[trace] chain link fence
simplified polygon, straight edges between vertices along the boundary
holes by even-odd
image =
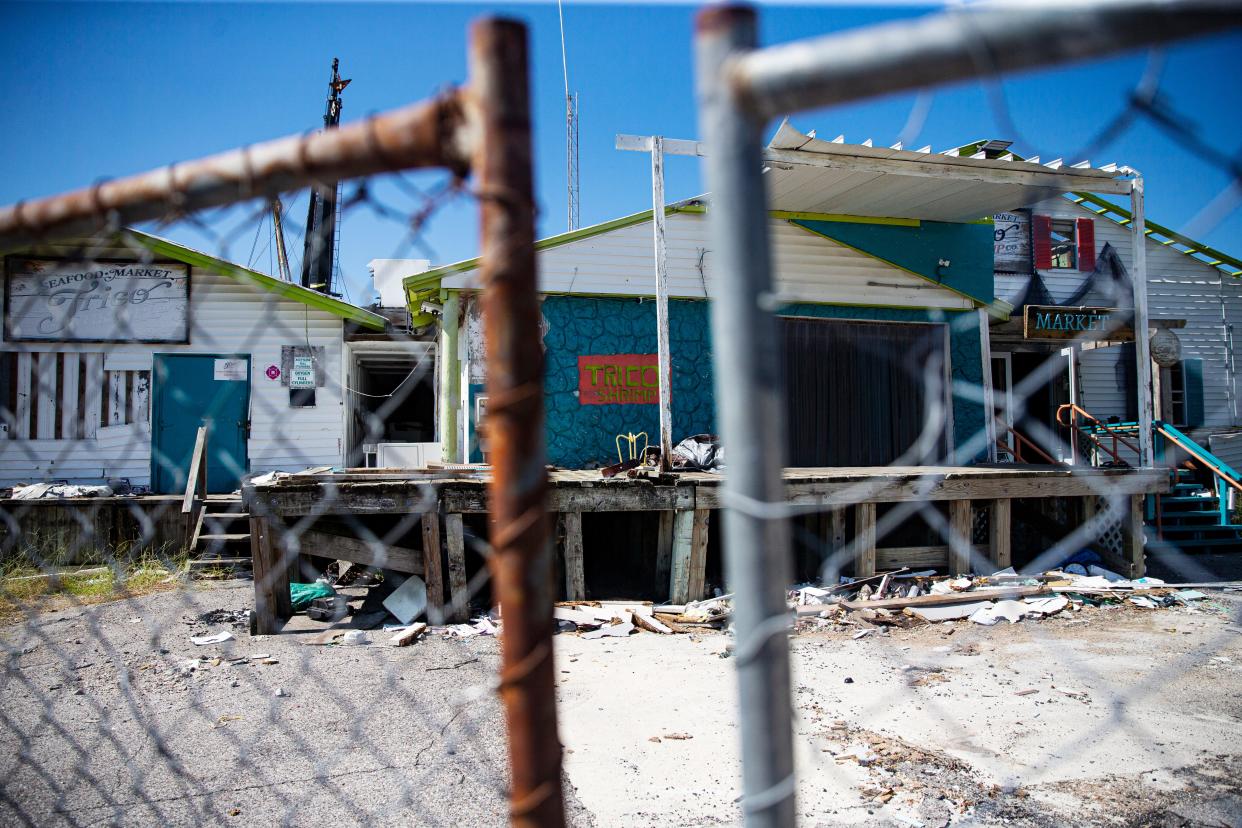
[[[553,598],[574,595],[571,559],[588,509],[546,492],[540,316],[536,297],[525,42],[521,26],[491,21],[474,30],[470,85],[395,113],[0,210],[7,309],[0,366],[0,529],[4,773],[0,809],[5,824],[499,824],[593,824],[588,804],[562,782],[552,654]],[[703,11],[696,45],[712,234],[698,271],[713,300],[715,397],[728,472],[679,475],[715,499],[723,543],[706,541],[709,521],[660,520],[660,560],[691,572],[675,607],[654,593],[630,619],[645,630],[728,627],[738,681],[742,792],[724,823],[794,825],[809,780],[856,785],[855,765],[867,770],[865,803],[901,824],[1044,824],[1021,790],[1088,743],[1162,738],[1134,705],[1195,664],[1230,653],[1238,619],[1170,662],[1137,675],[1089,730],[1057,735],[1016,774],[999,762],[987,789],[959,763],[882,727],[906,703],[939,720],[948,740],[971,741],[978,698],[931,693],[945,667],[907,665],[846,718],[804,701],[806,675],[840,669],[840,659],[798,651],[791,672],[790,637],[848,632],[852,638],[936,623],[950,589],[978,604],[1009,596],[1027,617],[1119,600],[1165,609],[1203,600],[1140,578],[1147,571],[1172,584],[1220,581],[1219,558],[1189,554],[1179,538],[1227,538],[1239,478],[1191,431],[1195,374],[1156,370],[1149,407],[1110,422],[1081,397],[1087,368],[1113,371],[1131,391],[1153,381],[1143,335],[1138,357],[1094,365],[1096,345],[1145,331],[1146,298],[1135,292],[1101,335],[1072,335],[1040,348],[989,349],[1004,308],[827,318],[785,298],[770,272],[769,196],[797,149],[760,145],[762,128],[787,112],[901,90],[920,90],[893,152],[858,153],[851,163],[906,163],[938,83],[977,77],[989,85],[994,118],[1024,147],[1004,100],[1003,73],[1157,43],[1236,21],[1234,13],[1183,3],[1172,18],[1154,4],[1088,4],[1074,14],[950,12],[919,29],[883,29],[837,40],[755,52],[753,14],[731,7]],[[481,210],[484,240],[476,290],[487,322],[487,466],[425,455],[393,457],[424,472],[384,474],[380,444],[435,444],[448,377],[437,362],[443,306],[368,309],[351,262],[329,262],[338,290],[316,291],[298,282],[356,222],[390,230],[392,260],[435,259],[425,228],[457,201]],[[1242,309],[1227,262],[1191,242],[1237,208],[1238,158],[1215,149],[1169,101],[1157,50],[1118,113],[1084,141],[1083,157],[1103,151],[1144,120],[1228,174],[1231,182],[1185,229],[1152,235],[1215,276],[1227,383],[1197,388],[1200,423],[1238,425],[1230,320]],[[818,383],[826,395],[888,389],[871,414],[895,428],[881,459],[863,463],[864,433],[813,451],[802,440],[834,429],[800,421],[798,391]],[[1101,674],[1091,654],[1065,645],[1063,625],[1028,624],[1031,651],[1056,657],[1071,686]],[[1115,260],[1153,295],[1153,318],[1171,317],[1183,284],[1114,250]],[[1129,211],[1077,202],[1119,239],[1143,239],[1141,193]],[[987,174],[1003,163],[1042,174],[1003,147],[970,146],[953,155]],[[1036,301],[1027,281],[997,275],[1013,303],[1081,308],[1085,301]],[[299,218],[331,193],[334,233],[314,233]],[[1077,563],[1086,579],[1055,588],[1039,574]],[[577,600],[559,624],[605,630],[619,625],[581,618]],[[1236,614],[1236,603],[1216,598],[1194,605],[1202,615]],[[553,476],[557,486],[591,488],[599,474]],[[1076,240],[1052,235],[1050,255],[1081,255]],[[836,746],[793,760],[797,743],[821,738]],[[552,530],[548,512],[578,515]]]

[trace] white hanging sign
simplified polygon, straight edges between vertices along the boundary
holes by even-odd
[[[10,257],[6,262],[4,335],[7,341],[188,343],[189,269],[186,264],[165,262],[146,263]]]

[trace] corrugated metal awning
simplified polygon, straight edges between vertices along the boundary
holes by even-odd
[[[932,151],[844,143],[843,138],[826,142],[784,123],[780,127],[767,149],[767,183],[771,209],[786,211],[917,219],[951,222],[972,221],[1031,204],[1068,192],[1129,193],[1128,169],[1112,166],[1092,169],[1087,162],[1067,167],[1058,160],[1046,164],[1005,155],[988,159],[981,151],[969,157]]]

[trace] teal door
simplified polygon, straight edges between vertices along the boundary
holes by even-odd
[[[239,487],[241,477],[248,469],[247,443],[249,427],[250,361],[247,355],[155,354],[153,361],[152,460],[152,485],[154,493],[179,494],[184,492],[199,426],[207,426],[207,484],[209,493],[228,493]]]

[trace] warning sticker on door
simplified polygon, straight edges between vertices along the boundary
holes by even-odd
[[[214,359],[214,381],[246,381],[248,377],[248,362],[244,359]]]

